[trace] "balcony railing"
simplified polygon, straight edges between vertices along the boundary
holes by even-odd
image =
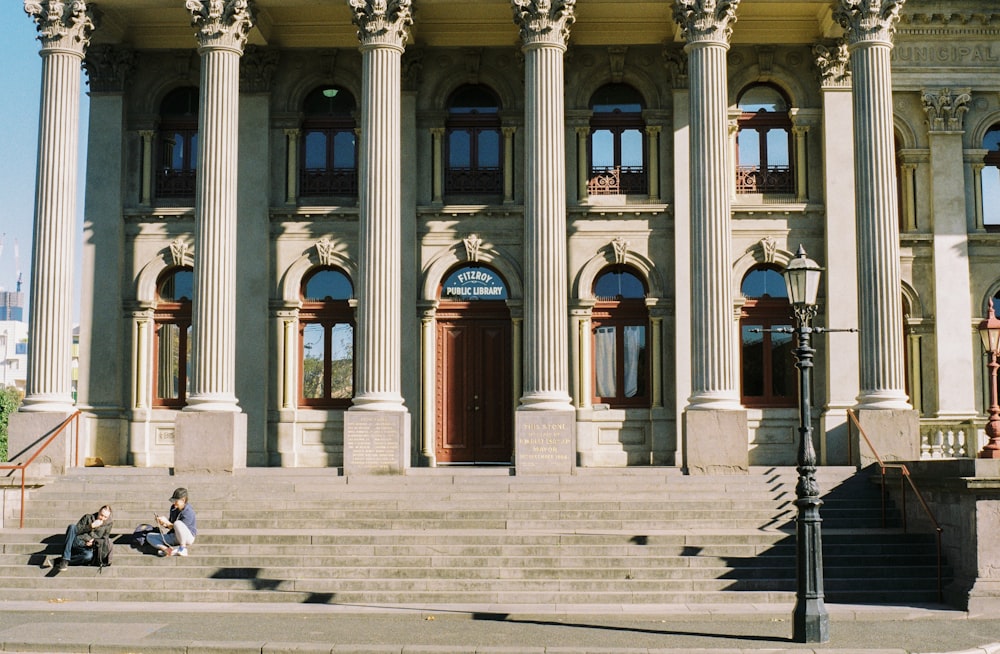
[[[457,167],[448,167],[445,172],[445,193],[454,195],[469,194],[483,194],[498,195],[503,192],[503,182],[501,169],[497,167],[481,167],[477,168]]]
[[[762,170],[759,166],[739,166],[737,170],[737,193],[795,193],[795,179],[790,167],[771,167]]]
[[[156,171],[155,190],[156,198],[194,198],[196,186],[196,170],[164,168]]]
[[[644,194],[648,193],[647,173],[642,166],[616,166],[612,167],[591,167],[588,185],[588,195],[611,195]]]
[[[306,169],[301,172],[300,179],[300,196],[338,196],[353,197],[358,195],[358,173],[356,168],[335,168],[333,169]]]

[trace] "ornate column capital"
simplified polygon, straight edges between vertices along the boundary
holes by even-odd
[[[968,110],[968,104],[971,99],[971,90],[967,88],[953,91],[947,88],[935,90],[924,89],[921,94],[923,109],[927,116],[927,123],[929,132],[961,132],[964,128],[964,115]]]
[[[280,56],[278,52],[273,49],[251,45],[246,48],[240,64],[240,87],[242,91],[250,93],[265,93],[270,92],[274,73],[277,68]]]
[[[208,48],[229,49],[241,54],[249,33],[254,24],[255,8],[252,0],[186,0],[186,7],[192,16],[192,25],[198,29],[197,34],[200,49]]]
[[[92,92],[105,93],[122,93],[129,76],[135,70],[136,56],[134,51],[128,48],[102,44],[89,49],[86,54],[83,65],[87,75],[90,88]]]
[[[411,0],[349,0],[353,14],[352,21],[358,28],[358,38],[363,46],[389,46],[397,48],[402,51],[409,34],[409,28],[413,21],[412,17]]]
[[[819,43],[813,46],[812,51],[815,58],[815,62],[820,74],[822,88],[846,88],[851,86],[850,59],[847,44],[844,39],[839,39],[835,45],[829,46]]]
[[[519,25],[522,45],[541,44],[559,45],[565,48],[570,34],[570,28],[575,21],[575,0],[512,0],[515,24]]]
[[[878,42],[891,44],[901,10],[906,0],[839,0],[832,16],[846,31],[849,44],[853,46],[862,42]]]
[[[86,0],[24,0],[24,11],[34,19],[39,34],[37,38],[42,44],[42,50],[67,50],[82,56],[89,44],[90,37],[95,28],[96,17],[93,8],[87,6]]]
[[[732,26],[736,21],[736,10],[741,0],[675,0],[673,10],[673,18],[681,27],[684,38],[688,43],[705,42],[714,42],[728,45],[732,32]]]
[[[687,57],[683,50],[677,47],[672,42],[664,46],[662,54],[664,65],[667,70],[671,88],[676,89],[685,89],[689,87],[688,70],[688,62]]]

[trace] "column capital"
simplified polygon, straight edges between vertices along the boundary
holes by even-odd
[[[822,88],[851,88],[850,57],[846,41],[840,38],[835,44],[828,46],[821,43],[815,44],[812,49],[816,65],[819,70]]]
[[[847,34],[848,41],[851,46],[865,42],[891,44],[901,10],[906,0],[838,0],[832,18],[841,25]]]
[[[947,88],[932,90],[925,89],[920,93],[924,111],[927,116],[928,132],[962,132],[964,128],[964,115],[968,110],[968,104],[971,99],[971,89],[967,88],[954,90]]]
[[[673,11],[674,20],[681,26],[684,39],[690,44],[699,42],[716,43],[728,45],[732,32],[732,27],[736,20],[736,11],[740,0],[675,0]]]
[[[570,34],[570,28],[575,21],[575,0],[512,0],[515,24],[519,25],[522,45],[542,44],[555,45],[565,48]]]
[[[102,44],[88,49],[83,64],[87,75],[90,88],[92,92],[105,93],[122,93],[129,76],[135,70],[136,58],[135,52],[129,48]]]
[[[36,23],[36,27],[39,34],[38,39],[42,44],[42,52],[59,50],[71,52],[83,56],[89,43],[91,35],[95,28],[95,13],[93,8],[88,6],[86,0],[74,0],[67,2],[63,0],[24,0],[24,10]]]
[[[402,51],[409,34],[409,28],[413,21],[412,17],[411,0],[349,0],[353,14],[352,21],[358,28],[358,37],[362,46],[387,46],[396,48]]]
[[[662,52],[663,61],[669,77],[671,88],[676,89],[687,89],[689,85],[688,72],[688,62],[687,57],[683,50],[672,43],[667,43]]]
[[[199,49],[230,49],[241,55],[249,33],[254,23],[254,6],[252,0],[186,0],[186,9],[191,12],[193,26],[198,30],[196,36],[199,43]]]

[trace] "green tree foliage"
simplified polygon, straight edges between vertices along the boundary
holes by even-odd
[[[21,395],[19,391],[13,387],[0,388],[0,462],[6,462],[8,458],[8,419],[11,414],[16,411],[20,404],[21,400]]]

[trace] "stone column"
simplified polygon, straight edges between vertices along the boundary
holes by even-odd
[[[901,284],[890,59],[893,33],[905,0],[838,0],[833,18],[845,29],[851,60],[853,98],[857,236],[860,361],[860,392],[857,406],[864,430],[873,439],[881,457],[891,459],[915,459],[919,457],[919,425],[905,392]],[[861,451],[862,463],[869,461],[867,452]]]
[[[445,132],[445,128],[441,127],[437,127],[429,129],[432,139],[432,203],[437,204],[443,204],[443,180],[445,169],[443,158],[443,140]]]
[[[974,338],[970,324],[981,316],[970,315],[974,304],[968,282],[970,271],[963,151],[963,121],[971,98],[969,90],[936,89],[923,91],[922,96],[929,134],[931,174],[931,201],[933,236],[936,367],[939,383],[931,385],[938,390],[936,417],[958,420],[976,417],[974,402],[977,392],[973,374],[979,362],[972,357],[980,352]]]
[[[401,60],[411,21],[411,0],[349,0],[357,27],[362,59],[361,136],[359,156],[360,185],[358,238],[359,256],[356,387],[353,405],[345,417],[345,472],[376,470],[398,472],[409,465],[409,416],[404,406],[401,391],[402,317],[401,313],[402,251]]]
[[[569,357],[566,213],[566,160],[563,56],[574,16],[575,0],[512,0],[514,21],[519,27],[525,63],[525,190],[524,242],[525,280],[524,327],[524,384],[516,419],[515,457],[518,468],[530,472],[569,472],[575,464],[575,417],[569,391]],[[542,435],[552,435],[544,452],[534,445]]]
[[[677,0],[674,5],[674,19],[681,26],[686,43],[690,92],[690,218],[692,392],[685,410],[684,423],[685,465],[690,472],[721,471],[746,471],[748,466],[747,419],[739,398],[736,361],[738,329],[734,317],[731,267],[730,192],[733,174],[729,161],[727,70],[726,57],[739,0]]]
[[[154,174],[153,155],[153,145],[156,132],[153,130],[139,130],[139,136],[141,140],[142,154],[142,166],[140,186],[140,204],[145,207],[150,206],[152,201],[152,190]]]
[[[503,126],[502,129],[504,148],[503,202],[506,205],[513,204],[514,198],[514,136],[516,132],[516,127],[512,126]]]
[[[301,134],[301,130],[294,128],[288,128],[284,130],[286,142],[286,170],[285,193],[285,203],[291,205],[297,204],[298,198],[298,181],[299,155],[298,150]]]
[[[589,165],[588,167],[589,155],[587,145],[590,130],[589,126],[577,126],[575,129],[577,144],[577,200],[582,203],[587,201],[589,197],[589,190],[588,186],[589,178]]]
[[[837,237],[826,239],[822,258],[826,269],[821,280],[825,289],[825,304],[823,308],[827,323],[836,327],[856,327],[858,319],[856,233],[854,210],[854,155],[852,142],[844,137],[853,130],[853,108],[847,44],[840,42],[832,46],[818,44],[812,49],[821,75],[823,176],[823,195],[826,199],[825,233]],[[821,413],[818,445],[821,464],[846,465],[851,458],[847,410],[853,407],[859,391],[858,335],[850,332],[831,332],[825,336],[825,356],[819,369],[825,372],[826,395]]]
[[[238,148],[240,59],[254,18],[246,2],[239,0],[208,1],[188,0],[201,58],[199,124],[200,146],[195,204],[196,252],[193,278],[191,391],[185,411],[177,417],[175,433],[175,469],[228,471],[246,466],[246,416],[240,412],[235,393],[236,357]]]

